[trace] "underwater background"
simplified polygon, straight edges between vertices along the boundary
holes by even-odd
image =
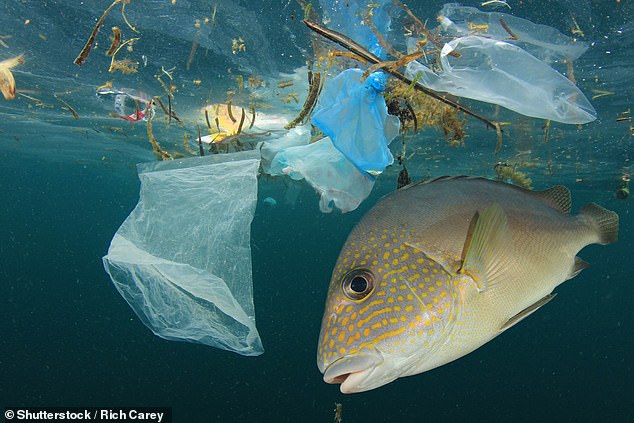
[[[634,84],[634,3],[630,1],[512,1],[501,11],[570,32],[572,15],[592,47],[574,64],[577,83],[597,110],[598,120],[585,126],[552,124],[545,143],[543,122],[504,111],[504,119],[513,123],[505,132],[503,148],[495,155],[496,134],[477,121],[468,119],[464,146],[450,147],[438,129],[422,129],[410,142],[408,168],[414,181],[447,174],[469,174],[494,178],[497,162],[515,163],[531,177],[536,190],[562,183],[572,190],[574,213],[592,200],[620,215],[619,243],[608,246],[588,246],[579,255],[592,266],[556,289],[557,298],[535,314],[467,356],[432,371],[400,380],[364,394],[342,395],[337,385],[325,385],[316,365],[316,346],[327,288],[337,255],[352,227],[380,197],[396,189],[397,164],[380,176],[370,197],[351,213],[320,213],[317,194],[307,184],[269,176],[259,177],[258,205],[251,229],[254,298],[257,325],[266,352],[259,357],[247,357],[201,345],[163,340],[153,335],[141,322],[113,286],[101,263],[113,235],[138,201],[139,185],[135,164],[155,160],[144,126],[109,117],[110,107],[94,95],[97,88],[108,80],[158,93],[163,89],[155,76],[175,66],[175,108],[184,114],[208,101],[221,102],[239,74],[275,81],[305,65],[311,39],[301,20],[305,11],[294,1],[133,0],[125,10],[143,39],[135,48],[149,60],[135,75],[109,74],[103,44],[81,69],[72,63],[109,1],[88,0],[84,2],[0,0],[0,34],[8,47],[0,46],[0,61],[25,52],[25,64],[14,69],[17,86],[45,106],[19,95],[14,102],[0,101],[0,406],[172,406],[174,422],[332,421],[336,402],[343,405],[343,422],[470,421],[634,421],[634,313],[632,199],[616,199],[621,176],[630,172],[634,138],[629,118]],[[420,18],[433,20],[443,1],[411,1],[407,4]],[[155,137],[181,144],[182,130],[156,122]],[[112,24],[126,29],[119,13],[112,12],[99,34],[105,45]],[[233,55],[231,44],[242,37],[247,50]],[[81,117],[77,121],[57,98],[70,102]],[[471,104],[486,116],[497,112],[493,106]],[[292,107],[271,95],[271,110]],[[187,66],[195,36],[200,47]],[[277,206],[263,201],[268,196],[277,200]],[[479,8],[481,2],[463,2]]]

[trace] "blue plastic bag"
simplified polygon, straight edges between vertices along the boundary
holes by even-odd
[[[392,139],[398,135],[400,123],[397,117],[388,115],[385,101],[380,93],[385,87],[386,76],[378,72],[371,75],[362,83],[361,78],[363,71],[359,69],[349,69],[342,72],[327,83],[320,97],[318,105],[311,122],[332,140],[333,145],[360,170],[373,174],[381,173],[387,165],[393,164],[393,157],[388,147]]]

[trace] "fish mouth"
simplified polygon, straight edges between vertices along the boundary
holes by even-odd
[[[323,379],[326,383],[333,384],[340,384],[340,389],[342,393],[350,393],[366,391],[373,388],[373,386],[365,386],[364,382],[367,380],[377,366],[383,362],[382,356],[378,353],[367,353],[343,356],[334,361],[325,368]]]

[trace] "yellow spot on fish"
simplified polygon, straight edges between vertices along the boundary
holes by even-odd
[[[410,254],[406,253],[402,255],[401,254],[400,261],[404,261],[403,262],[409,259],[409,255]]]
[[[376,266],[378,264],[378,260],[374,260],[370,263],[374,266]]]
[[[405,307],[405,311],[409,313],[410,312],[413,310],[413,306],[411,305],[409,305]]]
[[[342,346],[339,350],[339,353],[342,355],[346,353],[346,349],[343,347]]]
[[[348,305],[346,308],[346,313],[350,313],[354,307],[353,305]]]
[[[354,330],[354,324],[350,323],[352,324],[348,325],[348,330],[351,334]]]
[[[374,307],[378,305],[384,304],[384,300],[382,299],[378,299],[374,300],[369,303],[361,309],[359,311],[359,315],[363,315],[364,314],[372,307]]]
[[[396,318],[390,318],[389,320],[391,324],[395,324],[398,323],[398,319]]]
[[[355,334],[349,337],[346,343],[347,346],[349,346],[356,340],[360,338],[360,334],[361,333],[357,332]]]
[[[404,299],[402,295],[398,295],[397,298],[398,301],[401,302],[404,300]]]
[[[345,332],[343,329],[339,334],[338,338],[337,339],[339,343],[340,343],[344,342],[345,338]]]
[[[328,345],[330,347],[328,348],[333,348],[334,346],[334,339],[331,339]]]
[[[416,258],[416,263],[420,264],[424,264],[425,262],[423,258],[418,258],[417,260]]]
[[[390,254],[388,251],[385,251],[383,254],[382,258],[384,259],[382,260],[387,260],[389,258]]]
[[[396,266],[396,264],[397,266],[399,262],[398,259],[394,258],[392,261],[392,265]]]
[[[381,322],[376,323],[371,325],[371,329],[380,329],[382,326]]]
[[[392,297],[388,297],[387,301],[390,305],[391,304],[394,302],[394,298]]]
[[[369,328],[365,328],[363,332],[363,336],[367,337],[369,336],[371,331],[370,330]]]

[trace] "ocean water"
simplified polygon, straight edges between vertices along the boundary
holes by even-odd
[[[316,345],[331,269],[350,229],[379,198],[396,188],[398,165],[381,174],[370,197],[353,213],[320,214],[317,195],[308,184],[264,176],[259,178],[259,199],[251,230],[254,296],[257,324],[266,352],[259,357],[246,357],[201,345],[163,340],[153,335],[139,320],[113,286],[101,263],[114,233],[137,203],[139,187],[135,164],[155,160],[143,121],[135,124],[111,117],[112,104],[95,96],[96,89],[107,82],[160,95],[164,92],[156,76],[176,88],[174,106],[186,128],[156,120],[153,131],[164,147],[177,149],[185,132],[194,134],[197,107],[226,99],[227,90],[236,89],[235,75],[257,76],[269,84],[267,113],[295,113],[299,105],[278,100],[289,93],[274,88],[303,65],[311,52],[309,31],[301,22],[304,12],[295,1],[132,0],[125,14],[140,33],[135,35],[124,23],[119,8],[113,8],[97,38],[99,43],[81,68],[72,64],[108,1],[0,0],[0,36],[7,47],[0,45],[0,61],[25,52],[25,64],[13,69],[19,94],[14,102],[0,100],[0,406],[170,406],[176,422],[332,422],[336,402],[343,405],[343,422],[473,421],[634,421],[634,315],[632,198],[621,200],[614,196],[622,175],[630,172],[634,138],[630,122],[616,119],[631,117],[634,65],[634,4],[630,1],[513,1],[499,10],[569,32],[573,16],[591,47],[574,65],[576,81],[599,113],[596,122],[581,126],[552,123],[547,144],[542,122],[471,101],[466,103],[489,117],[498,112],[509,123],[500,153],[494,154],[496,136],[476,120],[468,120],[465,146],[449,147],[437,129],[423,129],[410,142],[408,168],[415,180],[454,173],[495,177],[494,165],[501,161],[534,163],[524,169],[538,190],[562,183],[573,191],[573,211],[594,200],[620,215],[620,242],[609,246],[589,246],[579,254],[591,267],[556,289],[557,298],[535,314],[464,358],[429,372],[400,380],[364,394],[342,395],[337,386],[324,384],[316,365]],[[108,74],[109,58],[105,57],[111,26],[119,26],[125,36],[141,38],[129,55],[141,62],[137,74]],[[420,18],[433,21],[442,1],[411,1],[409,6]],[[231,53],[232,40],[242,38],[247,50]],[[59,98],[71,105],[81,116],[76,121]],[[302,103],[306,87],[292,87]],[[274,208],[262,202],[269,195],[278,201]],[[194,39],[199,45],[188,67]]]

